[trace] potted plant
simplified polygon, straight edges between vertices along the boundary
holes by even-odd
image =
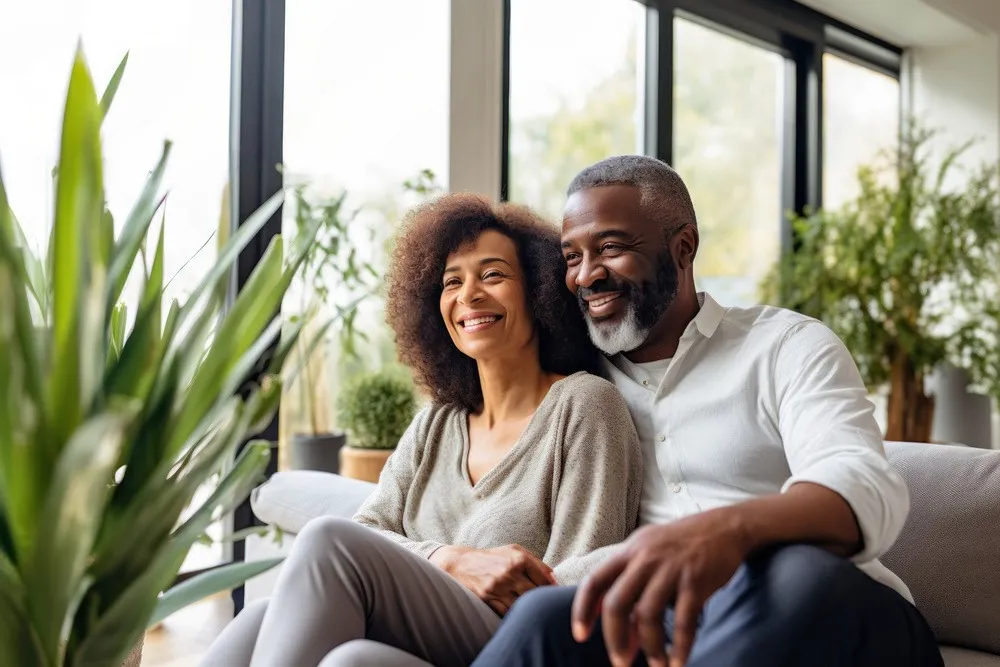
[[[78,51],[70,74],[55,183],[54,225],[46,260],[32,253],[11,210],[0,178],[0,438],[0,664],[24,667],[118,667],[129,654],[134,662],[146,628],[201,597],[238,585],[278,562],[234,563],[171,586],[190,548],[209,524],[241,502],[263,473],[270,452],[267,442],[250,441],[230,467],[233,451],[270,420],[281,394],[281,369],[302,328],[293,326],[284,337],[274,316],[311,240],[307,231],[285,262],[281,237],[273,240],[243,289],[224,313],[222,308],[233,266],[240,252],[282,204],[280,192],[243,223],[221,247],[217,261],[183,305],[174,300],[163,313],[164,233],[150,234],[150,226],[163,200],[159,191],[171,147],[168,143],[118,235],[105,208],[100,130],[124,70],[124,60],[99,102],[82,53]],[[120,299],[134,267],[143,282],[131,322]],[[220,479],[209,499],[186,515],[195,491],[217,472]],[[145,243],[155,248],[148,269],[135,261]]]
[[[884,152],[876,163],[859,169],[860,194],[838,210],[820,210],[792,219],[795,250],[785,254],[763,287],[765,301],[795,309],[825,322],[845,341],[871,391],[888,385],[887,440],[930,442],[935,399],[926,392],[925,379],[946,362],[966,372],[973,383],[991,396],[1000,398],[1000,193],[996,163],[967,168],[961,166],[972,142],[947,150],[939,161],[932,158],[932,140],[936,133],[911,121],[906,125],[898,150]]]
[[[386,461],[414,417],[417,407],[416,395],[412,382],[399,372],[382,370],[362,375],[352,382],[342,393],[338,402],[340,423],[350,432],[350,444],[341,451],[341,471],[344,476],[376,483]]]
[[[291,385],[297,410],[301,411],[296,423],[299,429],[291,434],[290,453],[292,468],[339,473],[339,450],[346,444],[346,434],[330,428],[327,387],[327,354],[325,334],[332,322],[328,316],[332,308],[336,315],[341,351],[347,355],[355,355],[356,339],[366,336],[354,326],[359,304],[377,291],[379,275],[371,263],[359,259],[358,247],[353,241],[359,233],[372,231],[360,228],[357,212],[345,210],[346,192],[330,197],[306,196],[306,185],[292,187],[292,202],[296,234],[310,234],[314,228],[318,230],[296,277],[301,290],[299,310],[288,319],[293,325],[305,322],[307,329],[314,329],[319,344],[307,348],[300,343],[296,352],[302,364],[301,376]]]
[[[300,344],[296,350],[296,357],[303,362],[300,377],[287,383],[294,400],[283,405],[283,419],[295,424],[290,430],[290,463],[293,468],[317,470],[336,473],[340,471],[340,450],[347,444],[348,434],[332,427],[331,373],[347,384],[373,366],[393,363],[395,359],[394,345],[383,324],[369,321],[359,328],[358,317],[362,306],[380,300],[381,276],[377,267],[391,248],[393,222],[401,218],[407,208],[442,192],[433,170],[423,169],[402,183],[403,197],[390,192],[367,203],[365,211],[345,209],[346,192],[324,197],[302,181],[293,187],[290,205],[296,230],[319,226],[317,238],[300,270],[296,286],[300,288],[298,309],[288,318],[291,323],[306,320],[306,331],[315,330],[318,334],[309,350]],[[333,323],[325,316],[332,311],[337,315],[336,364],[331,364],[331,350],[323,336]]]

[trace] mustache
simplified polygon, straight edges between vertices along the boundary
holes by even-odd
[[[577,297],[582,303],[585,298],[602,293],[611,292],[621,292],[625,294],[631,293],[631,287],[627,282],[606,278],[595,282],[589,287],[580,286],[577,290]]]

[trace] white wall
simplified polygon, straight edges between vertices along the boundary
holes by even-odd
[[[959,44],[911,49],[909,53],[908,82],[910,108],[934,127],[942,128],[941,142],[948,146],[975,136],[983,139],[968,156],[975,161],[1000,159],[1000,41],[995,34],[980,35]]]
[[[985,160],[1000,161],[1000,38],[980,22],[977,26],[979,31],[955,44],[923,47],[911,47],[908,51],[904,83],[908,108],[922,118],[931,126],[943,130],[937,142],[942,149],[973,137],[982,139],[968,154],[968,162],[979,163]],[[992,431],[994,448],[1000,449],[1000,417],[994,414]],[[1000,4],[995,9],[995,25],[1000,25]],[[964,10],[954,14],[958,19],[967,16]],[[944,10],[945,2],[938,0]],[[979,16],[980,21],[990,17]]]

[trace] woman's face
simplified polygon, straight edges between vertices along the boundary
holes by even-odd
[[[478,236],[475,241],[459,248],[447,257],[442,277],[443,288],[440,300],[440,309],[447,329],[456,347],[466,355],[477,360],[505,357],[520,353],[531,343],[534,333],[533,319],[528,311],[525,295],[525,284],[515,244],[510,238],[495,230],[487,230]]]

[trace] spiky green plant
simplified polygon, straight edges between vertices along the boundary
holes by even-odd
[[[150,224],[162,201],[160,187],[170,149],[168,142],[117,237],[105,207],[100,129],[124,70],[124,60],[100,101],[81,51],[77,51],[67,92],[56,181],[53,231],[46,260],[34,257],[10,208],[0,177],[0,665],[27,667],[113,667],[120,663],[148,626],[203,596],[232,587],[274,565],[275,561],[232,564],[170,588],[191,546],[215,520],[241,502],[260,477],[269,456],[268,443],[253,441],[230,466],[234,449],[269,421],[281,396],[281,368],[302,327],[293,325],[280,336],[280,302],[310,243],[308,229],[285,260],[280,236],[274,239],[236,300],[222,311],[232,267],[240,251],[282,204],[279,192],[230,235],[214,265],[183,305],[173,300],[163,318],[164,235],[151,239]],[[128,329],[120,298],[134,264],[143,279],[133,325]],[[220,470],[221,480],[210,497],[182,520],[196,490]],[[148,270],[134,261],[147,240],[156,247]]]

